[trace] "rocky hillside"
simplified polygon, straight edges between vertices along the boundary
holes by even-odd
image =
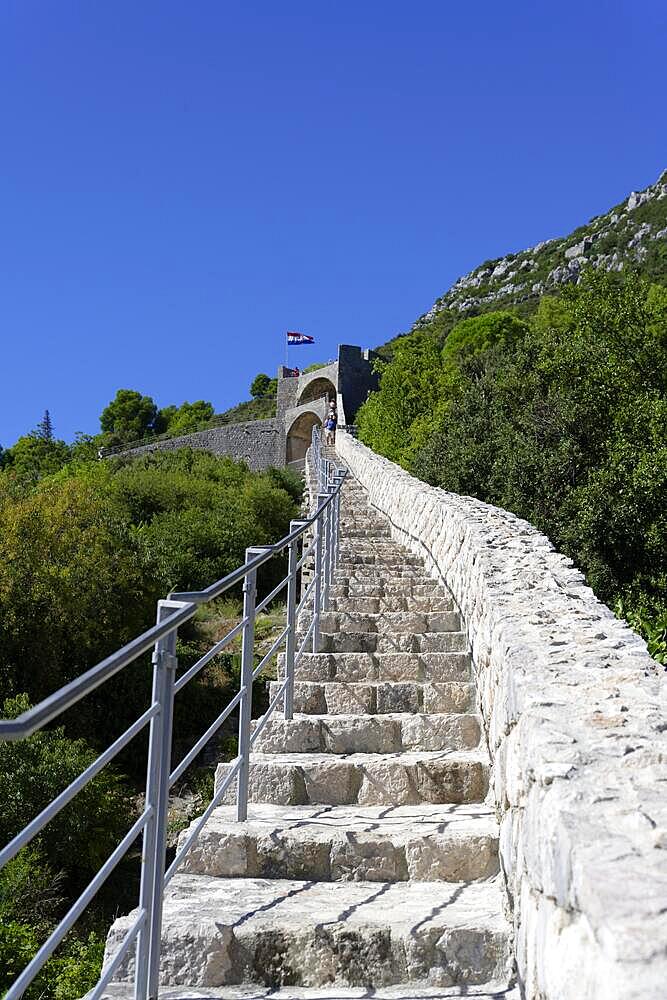
[[[667,284],[667,170],[655,183],[640,192],[632,192],[627,199],[565,237],[544,241],[529,249],[485,262],[455,283],[414,326],[421,327],[437,319],[439,314],[447,312],[466,315],[514,306],[529,311],[542,294],[553,292],[565,283],[576,282],[582,269],[588,265],[609,270],[621,270],[626,267],[637,267],[648,279]]]

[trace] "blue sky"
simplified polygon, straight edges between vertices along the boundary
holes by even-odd
[[[665,138],[667,6],[659,2],[496,3],[410,2],[266,2],[139,0],[92,3],[87,0],[0,0],[0,443],[8,446],[50,410],[58,435],[70,440],[77,430],[97,433],[99,413],[120,387],[140,389],[162,405],[205,397],[221,410],[246,397],[248,384],[258,371],[273,373],[283,358],[284,331],[294,328],[315,336],[317,346],[293,350],[293,361],[302,365],[333,356],[338,342],[375,346],[408,327],[458,276],[484,260],[566,232],[657,178],[667,163]]]

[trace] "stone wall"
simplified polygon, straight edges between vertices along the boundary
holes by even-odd
[[[185,447],[210,451],[219,455],[226,455],[246,462],[251,470],[258,471],[271,466],[284,466],[284,434],[281,423],[276,417],[249,422],[229,424],[177,437],[169,438],[140,446],[122,454],[135,456],[140,454],[157,450],[173,450]]]
[[[391,519],[393,536],[422,557],[452,592],[466,622],[477,678],[479,703],[493,764],[492,788],[501,829],[501,856],[514,922],[517,969],[524,996],[533,1000],[649,1000],[667,996],[667,685],[664,671],[648,656],[644,642],[597,600],[581,575],[532,525],[501,509],[425,485],[343,432],[336,435],[336,450],[370,494],[371,502]]]

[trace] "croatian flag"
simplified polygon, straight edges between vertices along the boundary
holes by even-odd
[[[288,345],[294,345],[311,344],[315,342],[313,337],[292,331],[287,331],[287,341]]]

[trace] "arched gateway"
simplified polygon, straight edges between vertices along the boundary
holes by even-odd
[[[315,411],[307,410],[296,417],[287,431],[286,450],[286,461],[288,465],[293,462],[303,462],[312,437],[312,427],[321,425],[321,419]]]
[[[297,401],[297,405],[303,404],[320,399],[322,397],[326,396],[328,400],[336,400],[337,390],[333,382],[328,378],[318,377],[307,383],[298,397]]]

